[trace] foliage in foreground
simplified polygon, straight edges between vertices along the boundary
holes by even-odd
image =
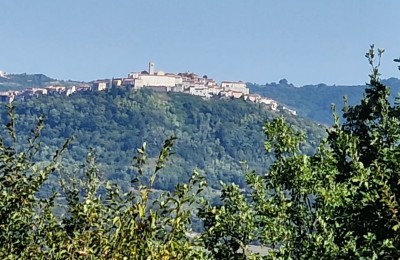
[[[214,222],[205,222],[208,226],[203,235],[209,250],[217,257],[223,252],[225,256],[237,253],[238,245],[256,241],[269,248],[267,259],[398,259],[400,255],[400,218],[399,214],[400,192],[400,108],[398,104],[391,106],[388,100],[390,91],[379,79],[378,65],[373,62],[380,57],[384,50],[378,49],[377,56],[372,46],[366,56],[372,68],[369,85],[360,105],[344,107],[345,122],[341,125],[336,116],[333,128],[327,129],[328,137],[313,156],[308,156],[301,153],[299,147],[304,140],[304,135],[291,129],[282,118],[266,124],[264,129],[267,139],[265,143],[266,150],[274,154],[276,160],[265,175],[259,175],[254,172],[247,173],[247,181],[250,188],[247,201],[243,203],[244,195],[238,192],[235,185],[225,189],[222,197],[224,204],[219,207],[209,207],[206,219],[213,218]],[[238,223],[245,233],[238,233],[229,226]],[[226,210],[235,206],[242,209],[226,214]],[[227,240],[236,242],[233,244],[219,243]]]
[[[172,152],[173,138],[167,139],[158,157],[153,173],[147,182],[144,178],[143,168],[146,163],[146,146],[142,145],[133,161],[138,173],[128,193],[122,193],[116,184],[100,182],[93,155],[89,154],[85,168],[86,179],[63,182],[64,192],[40,200],[35,194],[56,167],[59,157],[68,144],[66,143],[49,164],[37,163],[32,159],[40,147],[37,141],[42,126],[41,119],[26,148],[22,150],[16,147],[15,122],[11,107],[9,114],[10,122],[7,126],[11,143],[0,142],[0,257],[11,259],[47,258],[52,259],[262,259],[396,259],[400,257],[399,175],[400,169],[400,106],[388,103],[389,90],[379,79],[378,65],[374,63],[376,56],[373,48],[366,54],[372,69],[369,86],[360,104],[356,106],[345,106],[344,113],[345,122],[341,124],[336,116],[333,127],[327,130],[328,136],[312,156],[303,154],[300,148],[305,139],[305,135],[286,124],[282,117],[265,124],[264,131],[266,136],[265,149],[276,158],[266,174],[262,175],[252,172],[246,174],[247,190],[233,184],[222,185],[221,197],[222,205],[214,206],[201,201],[201,192],[206,184],[203,178],[195,172],[188,183],[178,185],[173,192],[158,194],[152,188],[157,176]],[[190,229],[190,222],[194,215],[203,219],[204,231],[200,236],[194,236]],[[269,248],[265,256],[250,252],[248,245],[254,243]],[[54,209],[64,204],[64,209],[59,217]],[[378,50],[378,60],[384,51]]]
[[[42,120],[37,126],[26,150],[21,152],[17,151],[14,128],[15,120],[10,106],[10,123],[6,126],[13,141],[10,147],[0,142],[0,258],[5,259],[175,259],[201,259],[207,254],[198,243],[198,239],[189,237],[191,213],[189,209],[205,186],[205,181],[195,171],[187,184],[178,185],[172,193],[155,193],[152,188],[157,175],[170,155],[174,138],[167,139],[158,157],[153,173],[147,185],[143,179],[143,167],[146,162],[146,144],[137,150],[138,154],[134,159],[138,174],[132,181],[132,189],[123,195],[118,186],[109,182],[105,184],[100,182],[93,154],[88,155],[84,171],[86,175],[86,180],[68,180],[63,182],[64,191],[42,200],[35,196],[41,186],[51,173],[56,169],[60,153],[68,146],[68,140],[61,150],[56,153],[52,162],[44,166],[34,162],[32,158],[40,148],[37,138],[42,127]],[[61,206],[65,212],[59,217],[54,214]],[[99,189],[105,185],[106,197],[101,197]],[[65,201],[60,205],[60,199]]]

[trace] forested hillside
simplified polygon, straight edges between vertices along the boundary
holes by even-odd
[[[323,84],[315,85],[308,85],[298,88],[284,79],[276,83],[271,83],[263,85],[249,83],[248,86],[251,92],[260,94],[263,96],[269,97],[296,110],[298,114],[324,124],[331,124],[332,122],[331,104],[334,103],[339,111],[343,106],[343,97],[346,96],[350,105],[354,105],[363,97],[365,86],[331,86]],[[388,86],[393,94],[390,100],[393,102],[395,98],[400,91],[400,80],[396,78],[392,78],[381,81]]]
[[[370,81],[360,104],[347,106],[343,114],[344,122],[340,124],[338,114],[324,138],[319,128],[300,117],[279,116],[254,103],[223,99],[207,100],[183,94],[113,89],[108,91],[65,96],[44,96],[21,103],[7,105],[1,116],[4,126],[0,144],[0,258],[5,259],[400,259],[399,177],[400,163],[400,106],[390,102],[390,91],[380,80],[379,65],[383,49],[375,51],[373,44],[366,56],[371,67]],[[240,174],[240,160],[248,160],[251,166],[259,169]],[[92,145],[100,157],[101,166],[97,167],[93,150],[86,151]],[[251,250],[250,244],[264,247],[263,255]],[[61,184],[57,191],[44,193],[57,181]],[[217,187],[217,180],[236,183],[222,183],[215,192],[207,186]],[[194,166],[204,169],[205,175],[196,171],[188,175]],[[149,140],[149,149],[144,145],[132,152],[144,140]],[[71,147],[65,139],[73,134],[75,138]],[[310,144],[316,140],[322,141],[316,150]],[[73,168],[84,159],[84,163],[76,173]],[[58,163],[64,157],[65,172]],[[133,168],[128,166],[130,152]],[[104,177],[114,180],[105,182]],[[43,143],[37,141],[42,135]]]
[[[74,138],[64,158],[64,166],[70,168],[83,161],[90,147],[96,151],[102,175],[117,182],[123,187],[128,187],[133,173],[132,158],[136,150],[143,142],[147,142],[149,157],[155,158],[165,139],[175,135],[177,139],[174,149],[175,153],[162,175],[157,180],[155,187],[159,189],[171,189],[177,182],[186,182],[194,168],[203,171],[211,187],[218,187],[220,181],[244,184],[243,171],[244,165],[240,162],[247,162],[250,168],[261,172],[268,168],[270,157],[265,154],[263,143],[264,138],[262,129],[263,123],[280,115],[284,115],[295,128],[305,130],[310,141],[302,148],[306,151],[311,151],[317,141],[324,135],[324,131],[315,124],[300,117],[294,117],[288,114],[277,114],[266,109],[261,105],[242,100],[218,99],[204,100],[199,97],[175,93],[157,93],[145,90],[135,92],[115,88],[106,92],[93,92],[76,94],[68,97],[62,96],[43,96],[26,101],[15,103],[17,116],[17,127],[21,142],[25,140],[39,115],[43,115],[45,119],[45,126],[40,137],[44,144],[38,159],[48,159],[54,150],[61,146],[65,139],[73,136]],[[6,114],[3,108],[1,123],[6,123]]]

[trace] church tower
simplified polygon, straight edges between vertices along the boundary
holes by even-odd
[[[155,71],[155,63],[153,62],[149,62],[149,73],[150,75],[154,75]]]

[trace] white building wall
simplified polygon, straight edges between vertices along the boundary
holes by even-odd
[[[190,87],[189,90],[189,94],[198,96],[207,97],[211,97],[211,93],[210,95],[209,90],[208,88],[193,87]]]
[[[211,94],[214,95],[219,95],[223,90],[222,88],[216,87],[211,87],[208,89]]]
[[[134,89],[139,89],[143,87],[143,80],[141,79],[134,79]]]
[[[266,98],[261,98],[259,102],[270,106],[272,110],[277,110],[278,106],[278,104],[275,100]]]
[[[178,85],[182,85],[183,83],[183,78],[178,76],[175,76],[175,84]]]
[[[139,75],[139,77],[143,82],[143,86],[158,86],[173,87],[176,85],[176,81],[175,77],[168,76],[148,75],[144,75],[146,74],[142,75]]]
[[[228,82],[225,81],[221,82],[221,89],[222,87],[225,91],[229,91],[229,90],[237,92],[241,92],[245,94],[249,94],[249,90],[244,82]]]

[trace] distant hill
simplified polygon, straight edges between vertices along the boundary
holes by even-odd
[[[66,158],[66,166],[78,165],[84,160],[89,147],[93,147],[97,152],[100,164],[106,178],[115,180],[123,186],[127,186],[134,172],[131,166],[135,151],[144,141],[148,143],[150,163],[155,162],[150,159],[156,157],[164,140],[171,135],[178,137],[175,148],[176,153],[157,183],[156,189],[171,189],[176,183],[184,181],[195,168],[204,171],[211,186],[218,187],[220,181],[244,184],[242,162],[246,161],[252,169],[262,172],[266,170],[271,158],[264,151],[263,144],[265,139],[262,129],[264,122],[279,116],[285,116],[290,124],[305,131],[310,139],[302,149],[310,152],[324,133],[323,128],[306,119],[282,112],[276,113],[267,109],[262,105],[238,99],[231,100],[221,99],[204,100],[200,97],[179,93],[159,93],[144,89],[136,92],[120,89],[112,89],[107,91],[75,94],[68,97],[62,96],[43,96],[16,103],[20,140],[26,140],[37,117],[42,114],[46,117],[46,126],[43,131],[42,140],[47,148],[43,148],[39,159],[49,158],[49,152],[58,148],[66,137],[75,136]],[[2,108],[1,124],[6,122],[6,113]]]
[[[341,114],[341,110],[343,106],[343,96],[347,97],[349,104],[354,105],[361,99],[366,85],[348,86],[341,86],[321,84],[315,85],[306,85],[301,87],[297,87],[289,83],[285,78],[276,83],[267,83],[264,85],[253,83],[247,83],[251,93],[257,93],[263,96],[271,98],[288,107],[296,110],[299,115],[310,119],[320,123],[330,125],[332,121],[331,104],[336,104],[338,113]],[[51,85],[60,85],[67,86],[85,84],[86,82],[57,80],[42,74],[24,74],[8,74],[6,78],[0,76],[0,91],[13,90],[20,90],[32,87],[43,87]],[[400,79],[394,78],[390,78],[382,81],[390,87],[392,95],[392,102],[400,91]]]
[[[300,116],[303,116],[324,124],[331,124],[332,122],[331,103],[335,104],[340,115],[343,104],[343,96],[347,96],[348,102],[350,104],[356,104],[362,97],[366,86],[329,86],[324,84],[314,85],[308,85],[301,87],[296,87],[285,80],[282,80],[277,83],[272,83],[264,85],[249,83],[250,92],[259,94],[263,96],[269,97],[296,110]],[[393,102],[395,98],[400,91],[400,80],[396,78],[391,78],[383,81],[386,84],[391,88],[391,99]]]
[[[0,91],[15,90],[20,90],[25,89],[31,87],[43,87],[51,85],[65,85],[65,86],[83,83],[76,81],[66,81],[54,79],[42,74],[28,74],[24,73],[22,74],[9,74],[5,77],[0,77]]]

